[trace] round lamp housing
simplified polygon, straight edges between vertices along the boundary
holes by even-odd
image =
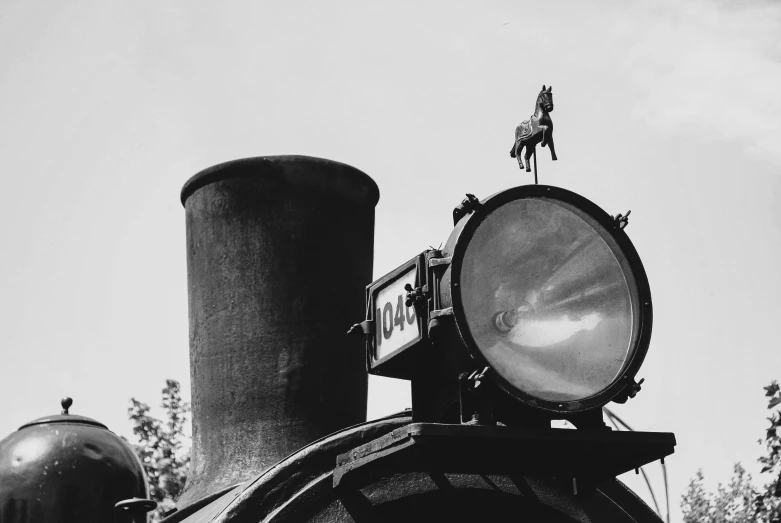
[[[441,254],[452,259],[439,284],[440,308],[452,307],[457,334],[473,359],[490,370],[485,374],[508,394],[535,408],[561,413],[574,413],[600,407],[634,386],[634,378],[646,354],[651,335],[652,305],[647,277],[635,248],[616,220],[586,198],[561,188],[539,185],[515,187],[487,198],[470,214],[458,221]]]

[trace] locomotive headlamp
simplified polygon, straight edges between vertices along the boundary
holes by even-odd
[[[445,250],[453,259],[443,278],[443,294],[449,294],[457,331],[473,358],[491,368],[494,380],[502,389],[523,401],[551,411],[578,411],[604,404],[626,388],[639,367],[647,349],[651,325],[651,302],[647,279],[638,255],[617,222],[594,204],[573,193],[552,187],[534,186],[508,190],[486,200],[454,229]]]
[[[368,287],[368,322],[374,322],[369,339],[368,361],[370,372],[397,377],[413,378],[413,368],[421,368],[409,348],[428,343],[427,334],[442,341],[442,365],[464,371],[475,368],[507,393],[526,404],[547,411],[574,414],[634,395],[637,386],[633,379],[645,355],[650,338],[652,314],[651,299],[647,279],[639,257],[622,228],[623,224],[583,197],[563,189],[537,185],[508,189],[481,202],[469,197],[454,214],[458,222],[442,251],[428,251]],[[469,354],[459,361],[451,355],[460,351]]]

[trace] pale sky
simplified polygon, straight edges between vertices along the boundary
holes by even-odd
[[[425,249],[445,241],[452,227],[451,209],[470,191],[480,197],[534,180],[508,156],[515,126],[529,117],[542,84],[553,85],[557,163],[542,149],[538,157],[540,182],[579,192],[612,214],[633,210],[627,231],[645,264],[654,300],[654,332],[646,361],[637,377],[647,379],[638,398],[611,408],[637,429],[675,432],[679,443],[668,463],[673,514],[690,478],[702,467],[710,485],[727,481],[737,460],[756,476],[766,413],[762,387],[781,377],[779,271],[781,211],[777,207],[781,160],[781,4],[767,1],[555,2],[246,2],[70,0],[66,1],[0,0],[0,246],[0,398],[0,438],[33,418],[56,412],[62,395],[74,397],[72,412],[99,419],[120,435],[131,433],[125,412],[131,395],[157,405],[166,377],[180,380],[189,396],[189,376],[184,212],[178,199],[181,186],[196,171],[231,159],[272,154],[305,154],[349,163],[373,177],[382,191],[377,210],[374,276],[379,277]],[[369,417],[375,417],[410,406],[407,383],[376,379],[371,381]],[[626,481],[646,498],[645,488],[631,474]],[[662,482],[654,475],[656,494],[663,495]]]

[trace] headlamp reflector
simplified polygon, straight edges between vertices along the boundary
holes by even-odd
[[[467,327],[476,348],[495,372],[513,388],[540,400],[551,402],[580,401],[600,393],[621,377],[638,346],[641,302],[636,279],[628,260],[611,231],[593,215],[562,199],[548,198],[519,198],[496,207],[480,220],[468,239],[460,265],[459,292]]]

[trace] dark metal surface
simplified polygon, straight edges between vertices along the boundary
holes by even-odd
[[[638,310],[637,346],[619,378],[599,393],[582,401],[561,402],[543,400],[518,390],[496,373],[491,371],[487,376],[509,394],[531,406],[556,413],[569,412],[579,412],[600,407],[615,397],[621,398],[622,393],[634,390],[634,377],[641,365],[650,342],[652,322],[652,310],[650,290],[642,263],[630,240],[612,217],[586,198],[564,189],[542,185],[528,185],[510,189],[496,194],[484,200],[479,210],[459,221],[443,249],[443,254],[454,258],[450,268],[442,277],[440,287],[441,307],[452,306],[455,317],[455,325],[460,339],[475,361],[475,368],[487,365],[466,325],[459,286],[462,259],[472,234],[484,218],[493,210],[517,198],[544,198],[562,201],[575,207],[592,217],[611,235],[626,258],[637,285],[639,295],[638,302],[643,305]]]
[[[95,420],[71,414],[62,414],[42,418],[24,425],[17,431],[0,441],[0,523],[65,523],[146,522],[146,512],[157,505],[149,499],[142,465],[128,444]],[[126,500],[125,507],[133,510],[116,509],[115,505]],[[65,413],[71,402],[63,403]]]
[[[583,483],[594,484],[632,470],[672,454],[676,443],[674,435],[669,433],[629,432],[616,432],[601,430],[586,430],[521,428],[497,426],[460,425],[413,423],[339,456],[334,474],[334,487],[344,484],[358,489],[377,470],[403,472],[437,472],[487,474],[515,474],[575,478]]]
[[[136,513],[144,514],[155,509],[158,504],[154,501],[149,499],[133,497],[135,498],[126,499],[115,503],[115,508],[121,511],[124,511],[133,514],[138,514]]]
[[[229,522],[254,523],[271,519],[286,506],[296,505],[300,500],[299,495],[311,496],[313,485],[322,485],[331,490],[331,474],[338,455],[352,448],[376,439],[410,422],[409,413],[403,412],[388,417],[347,428],[310,444],[294,453],[263,473],[255,475],[241,486],[184,518],[179,513],[165,519],[164,523],[212,523]],[[324,484],[321,478],[327,478]]]
[[[168,513],[164,521],[167,523],[177,523],[181,522],[188,523],[202,523],[210,522],[228,506],[232,503],[235,498],[245,490],[252,480],[248,480],[235,486],[228,487],[188,505],[181,510],[174,510]]]
[[[481,205],[479,199],[473,194],[467,193],[465,198],[459,205],[454,208],[453,213],[453,217],[454,225],[456,225],[461,218],[477,209]]]
[[[620,229],[624,229],[628,224],[629,218],[630,213],[631,215],[631,210],[628,210],[625,215],[621,213],[617,214],[614,218],[615,223],[616,221],[616,226],[620,228]]]
[[[182,507],[258,474],[314,440],[365,419],[367,380],[362,339],[345,336],[345,329],[364,314],[364,290],[372,275],[374,208],[379,196],[377,186],[366,174],[346,164],[302,156],[277,156],[245,159],[218,165],[196,175],[183,186],[182,199],[186,212],[193,430],[192,470],[178,507]]]
[[[525,168],[520,154],[526,146],[526,171],[530,173],[530,158],[534,153],[535,159],[535,185],[536,183],[536,146],[539,142],[543,147],[549,146],[552,160],[557,160],[552,136],[553,126],[549,113],[553,111],[552,88],[544,85],[537,98],[534,113],[528,121],[523,121],[515,130],[515,141],[509,155],[517,159],[520,169]]]
[[[413,473],[386,475],[358,491],[339,492],[339,497],[313,514],[307,521],[320,522],[353,521],[357,523],[404,521],[409,523],[440,521],[451,523],[502,522],[509,521],[559,523],[661,523],[659,517],[646,505],[622,484],[615,480],[606,481],[584,495],[573,495],[571,484],[534,476],[445,473]],[[296,521],[292,517],[273,521]]]
[[[39,418],[26,423],[20,427],[20,430],[26,427],[47,423],[58,423],[63,422],[71,424],[80,424],[91,425],[106,429],[108,428],[103,424],[91,418],[73,414],[69,414],[68,410],[74,401],[68,397],[62,399],[61,404],[63,408],[61,414],[50,415]]]
[[[399,521],[412,522],[446,521],[450,523],[485,521],[529,521],[595,523],[657,523],[661,521],[651,509],[617,480],[606,480],[597,485],[575,482],[579,494],[574,495],[572,478],[560,480],[517,473],[503,474],[400,471],[393,465],[377,467],[359,488],[333,487],[336,457],[372,441],[384,437],[410,422],[408,415],[373,421],[341,431],[312,444],[287,458],[276,466],[181,520],[175,515],[166,519],[164,523],[219,523],[346,522],[367,523]]]

